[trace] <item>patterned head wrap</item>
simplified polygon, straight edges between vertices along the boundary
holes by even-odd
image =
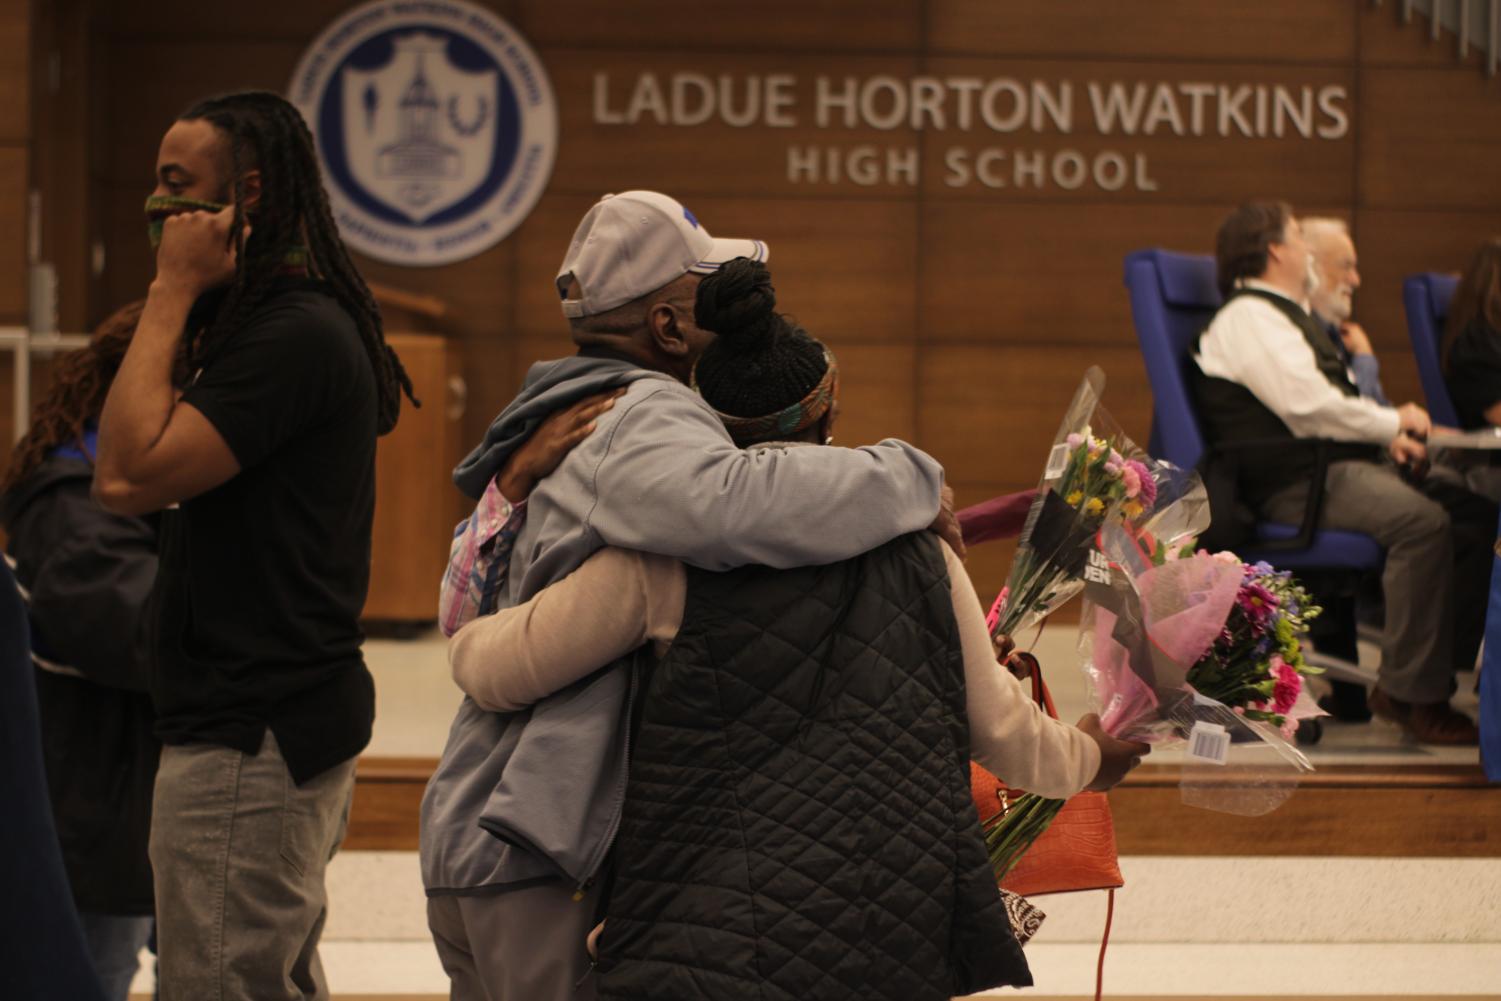
[[[715,411],[737,445],[744,446],[787,438],[810,427],[830,411],[838,395],[838,368],[834,355],[825,347],[824,352],[827,368],[822,378],[803,399],[775,413],[756,417],[739,417]],[[695,378],[692,388],[699,389]]]

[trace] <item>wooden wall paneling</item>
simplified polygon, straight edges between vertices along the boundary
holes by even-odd
[[[1019,110],[1016,98],[1003,95],[992,104],[1008,133],[989,127],[976,109],[969,130],[960,129],[960,98],[951,95],[943,104],[945,129],[931,128],[923,134],[923,189],[928,198],[992,201],[1107,201],[1113,205],[1142,201],[1160,204],[1235,203],[1258,193],[1273,192],[1297,202],[1348,202],[1352,200],[1354,73],[1342,67],[1160,62],[1077,62],[958,59],[932,59],[925,72],[940,79],[1011,80],[1028,95],[1035,82],[1069,112],[1040,112],[1033,97]],[[1248,136],[1231,116],[1223,121],[1229,137],[1221,136],[1219,89],[1198,103],[1181,85],[1223,88],[1243,114]],[[1338,135],[1340,122],[1319,108],[1327,88],[1343,88],[1343,99],[1329,89],[1331,105],[1344,115],[1343,135],[1324,139],[1321,128]],[[1302,124],[1309,138],[1277,97],[1279,86],[1292,96],[1286,99],[1311,113]],[[1041,180],[1018,169],[1041,150],[1046,156]],[[1122,118],[1112,95],[1123,95],[1127,107],[1141,109]],[[1258,88],[1266,93],[1264,119],[1258,117]],[[1061,154],[1070,151],[1083,156],[1083,170]]]
[[[0,102],[0,143],[24,143],[30,136],[30,106],[27,98],[32,70],[32,51],[30,40],[34,27],[32,22],[33,4],[28,0],[0,0],[0,93],[7,98]]]
[[[836,444],[853,447],[875,443],[886,438],[898,438],[915,443],[917,436],[917,406],[914,377],[917,367],[917,348],[911,344],[873,344],[831,336],[819,336],[835,354],[839,368],[839,415],[833,432]]]
[[[1076,0],[1067,4],[1048,0],[930,0],[929,8],[929,43],[933,51],[1005,55],[1105,58],[1114,57],[1310,63],[1348,62],[1355,50],[1354,24],[1349,0],[1265,0],[1255,3],[1204,3],[1199,0],[1164,0],[1126,5],[1107,0]]]
[[[1016,541],[1012,539],[997,539],[968,547],[965,566],[982,605],[987,611],[1004,584],[1016,551]],[[1036,486],[1035,481],[1023,487],[1005,484],[953,484],[956,498],[956,509],[962,509],[1000,495]]]
[[[1261,817],[1242,817],[1185,806],[1178,785],[1180,769],[1170,766],[1142,766],[1109,795],[1120,854],[1172,856],[1183,852],[1185,830],[1196,831],[1190,842],[1209,854],[1226,855],[1494,858],[1498,855],[1497,831],[1501,829],[1501,800],[1474,764],[1466,766],[1369,767],[1321,765],[1315,774],[1304,777],[1297,792],[1275,812]]]
[[[27,256],[29,151],[24,143],[0,145],[0,325],[24,323],[27,317]]]
[[[1280,809],[1264,817],[1246,818],[1184,806],[1178,786],[1182,772],[1177,766],[1143,764],[1109,795],[1121,855],[1251,857],[1310,856],[1402,858],[1495,858],[1498,850],[1496,831],[1501,828],[1501,802],[1477,765],[1385,767],[1381,766],[1321,766]],[[386,758],[366,756],[359,763],[346,850],[416,850],[417,817],[423,790],[437,762],[430,758]],[[1050,676],[1078,669],[1074,663],[1044,664]],[[1048,628],[1072,628],[1072,623],[1057,622]],[[995,594],[982,591],[981,598],[988,604]]]
[[[1035,487],[1067,405],[1088,367],[1099,364],[1108,377],[1102,405],[1137,444],[1145,447],[1151,423],[1151,398],[1140,356],[1134,345],[1117,347],[1028,344],[961,345],[925,344],[919,354],[918,444],[944,464],[950,483],[995,485],[999,491]]]
[[[1424,401],[1408,334],[1401,289],[1405,277],[1424,271],[1462,272],[1483,240],[1501,234],[1501,203],[1486,212],[1466,212],[1364,208],[1356,213],[1354,227],[1362,284],[1355,297],[1355,317],[1371,337],[1381,363],[1382,382],[1389,398],[1399,401]]]
[[[27,203],[29,168],[29,102],[31,66],[29,42],[33,27],[30,16],[33,6],[25,0],[0,0],[0,91],[10,99],[0,103],[0,325],[24,324],[27,319],[27,274],[26,263]],[[0,470],[9,459],[14,433],[12,412],[13,358],[10,352],[0,353]]]
[[[801,55],[779,51],[752,54],[684,52],[671,54],[547,47],[540,52],[559,99],[561,139],[550,190],[596,197],[605,192],[636,188],[660,189],[678,195],[738,192],[765,195],[905,196],[912,188],[906,174],[892,178],[883,170],[871,185],[789,180],[789,148],[870,145],[881,148],[907,149],[916,146],[912,129],[845,128],[840,113],[831,115],[829,128],[817,128],[816,77],[828,76],[838,88],[846,76],[862,78],[885,74],[903,79],[917,73],[917,58]],[[609,83],[602,102],[608,117],[628,114],[637,80],[645,73],[653,74],[665,93],[670,94],[672,73],[690,73],[730,82],[734,99],[727,106],[739,112],[749,108],[747,90],[753,80],[767,81],[775,75],[790,75],[796,84],[787,84],[793,103],[781,111],[795,126],[766,126],[767,101],[756,98],[762,116],[754,126],[736,127],[716,117],[701,125],[662,124],[647,112],[634,125],[595,122],[595,78],[602,73]],[[829,168],[825,162],[818,177],[827,178]]]
[[[659,189],[679,197],[710,233],[717,236],[762,239],[770,245],[770,267],[777,291],[779,309],[792,315],[816,336],[866,342],[899,343],[913,340],[917,294],[914,264],[920,251],[917,215],[914,203],[874,199],[869,201],[828,199],[802,200],[686,195],[664,184]],[[554,331],[567,333],[552,285],[575,227],[598,195],[562,195],[548,194],[513,238],[518,241],[518,326],[529,335],[551,336]]]
[[[176,116],[200,98],[233,90],[257,88],[283,92],[307,41],[261,41],[239,40],[232,44],[212,44],[205,40],[160,41],[153,38],[116,37],[108,40],[109,130],[104,138],[111,157],[110,177],[118,181],[130,179],[146,187],[141,198],[148,194],[161,138]]]
[[[1204,254],[1212,251],[1215,230],[1231,207],[1230,203],[1192,206],[987,204],[931,201],[921,210],[924,243],[919,279],[919,341],[1135,346],[1134,335],[1123,277],[1124,259],[1129,252],[1150,246]]]
[[[535,44],[560,46],[645,47],[700,52],[708,49],[781,51],[807,49],[823,52],[915,51],[921,44],[922,3],[917,0],[825,0],[814,5],[800,0],[767,0],[754,4],[716,4],[711,11],[690,0],[635,0],[631,4],[603,3],[596,0],[520,0],[519,26]]]
[[[58,325],[65,333],[90,330],[89,302],[91,282],[90,247],[92,192],[89,177],[89,157],[90,37],[86,6],[81,0],[68,0],[38,7],[38,34],[32,45],[39,56],[33,78],[36,127],[32,143],[33,188],[41,194],[40,256],[56,269],[58,288]]]
[[[1501,145],[1501,77],[1490,78],[1459,66],[1442,69],[1369,68],[1360,71],[1361,99],[1356,120],[1361,139],[1359,190],[1363,207],[1491,210],[1501,203],[1501,188],[1495,168]]]
[[[1400,3],[1384,4],[1379,7],[1369,3],[1359,3],[1357,17],[1358,43],[1356,47],[1356,59],[1361,66],[1394,66],[1448,68],[1458,68],[1458,41],[1454,34],[1445,29],[1436,41],[1431,38],[1427,16],[1417,11],[1410,23],[1403,24]],[[1465,68],[1471,72],[1484,72],[1483,52],[1476,47],[1473,35]]]
[[[468,398],[462,433],[464,440],[477,439],[495,412],[510,399],[509,387],[515,378],[511,346],[517,334],[514,328],[516,249],[513,239],[507,239],[472,258],[439,267],[404,267],[356,255],[356,264],[368,280],[440,298],[449,310],[435,328],[461,341]]]
[[[359,5],[355,0],[272,0],[259,4],[204,3],[199,0],[111,0],[102,5],[105,28],[118,37],[222,42],[228,40],[234,43],[287,39],[308,42],[341,15]],[[494,11],[514,24],[517,5],[513,0],[470,0]]]

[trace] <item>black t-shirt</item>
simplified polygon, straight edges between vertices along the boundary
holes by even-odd
[[[1501,400],[1501,332],[1490,328],[1483,320],[1477,319],[1466,327],[1455,340],[1447,360],[1446,381],[1461,427],[1468,429],[1483,428],[1489,423],[1484,416],[1484,411]]]
[[[212,355],[182,398],[211,422],[235,454],[242,472],[167,514],[163,521],[161,569],[156,590],[159,660],[153,684],[160,736],[167,744],[214,743],[255,754],[269,725],[298,783],[358,753],[368,743],[374,712],[374,684],[362,660],[359,616],[367,594],[374,501],[377,400],[373,371],[352,318],[319,284],[306,280],[284,282],[250,320]]]

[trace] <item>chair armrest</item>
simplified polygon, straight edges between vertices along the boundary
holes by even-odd
[[[1288,551],[1305,549],[1311,546],[1322,509],[1331,448],[1340,443],[1329,439],[1299,438],[1264,438],[1211,445],[1207,454],[1231,456],[1241,453],[1273,450],[1282,451],[1312,452],[1314,464],[1309,476],[1309,488],[1297,533],[1288,539],[1256,539],[1256,548],[1265,551]]]

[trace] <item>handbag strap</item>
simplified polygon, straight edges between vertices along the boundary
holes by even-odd
[[[1095,1001],[1102,1001],[1103,993],[1103,982],[1105,958],[1109,940],[1113,918],[1115,888],[1108,888],[1106,920],[1100,948],[1097,969]]]
[[[1029,679],[1031,684],[1031,696],[1049,717],[1057,719],[1058,715],[1050,692],[1043,679],[1040,663],[1033,654],[1023,651],[1012,653],[1011,658],[1019,660],[1027,666]]]

